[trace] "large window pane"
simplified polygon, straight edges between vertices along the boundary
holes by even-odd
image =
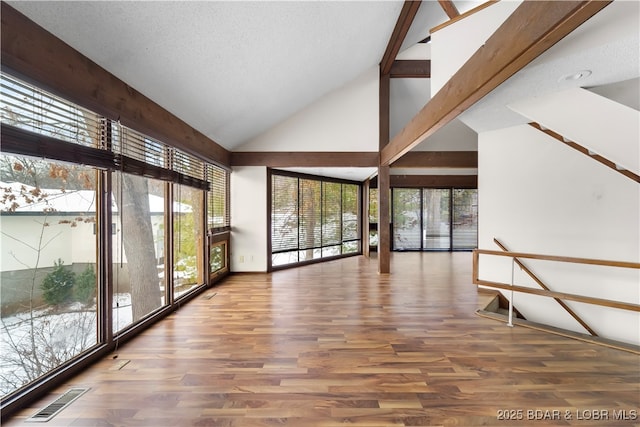
[[[275,266],[298,262],[298,224],[299,220],[298,211],[298,178],[278,175],[272,175],[272,203],[271,226],[272,258],[272,265]]]
[[[116,227],[116,234],[113,239],[114,249],[113,253],[114,261],[114,285],[113,290],[114,318],[113,323],[114,331],[118,331],[144,318],[167,303],[165,296],[164,264],[165,230],[165,182],[127,174],[115,173],[114,178],[114,193],[115,205],[113,209],[113,216]]]
[[[477,189],[455,189],[453,192],[453,249],[473,249],[477,247]]]
[[[373,223],[378,224],[378,188],[369,188],[369,223]]]
[[[410,250],[421,249],[421,190],[417,189],[406,189],[394,188],[393,191],[393,249],[398,250]]]
[[[343,242],[342,253],[352,253],[360,251],[360,243],[361,239],[359,225],[359,208],[360,204],[359,195],[359,186],[352,184],[342,184],[342,238]]]
[[[305,260],[312,259],[319,256],[313,256],[313,248],[321,249],[322,244],[321,221],[321,181],[305,179],[300,179],[299,188],[300,209],[299,214],[299,222],[300,250],[307,250],[301,254]]]
[[[450,189],[423,189],[423,249],[441,249],[446,250],[450,249]]]
[[[183,185],[174,184],[173,199],[173,279],[174,297],[177,298],[204,283],[202,268],[203,264],[203,240],[204,234],[203,219],[203,191]]]
[[[340,183],[326,182],[322,184],[322,198],[323,202],[322,211],[322,246],[334,246],[340,244],[342,239],[341,232],[341,193],[342,187]],[[332,251],[323,251],[324,256],[339,255],[341,249],[337,246],[337,254]]]
[[[92,168],[2,154],[0,158],[0,227],[2,231],[0,239],[0,291],[2,295],[0,334],[0,388],[3,396],[44,375],[97,343],[96,273],[97,250],[96,223],[97,202],[96,173]]]
[[[369,188],[369,205],[368,209],[369,235],[369,244],[370,248],[377,247],[378,243],[378,232],[377,228],[378,220],[378,188]]]

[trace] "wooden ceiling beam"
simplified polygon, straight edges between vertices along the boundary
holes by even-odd
[[[421,4],[421,1],[405,0],[401,11],[390,39],[380,64],[381,75],[389,74],[389,73],[397,55],[411,26],[414,19]]]
[[[2,1],[1,6],[1,65],[3,71],[25,80],[107,118],[119,121],[124,125],[203,159],[228,167],[230,158],[229,151],[137,91]]]
[[[487,1],[465,12],[460,14],[454,18],[452,18],[430,29],[430,35],[438,31],[443,28],[455,23],[468,17],[500,1],[501,0],[487,0]]]
[[[394,168],[478,168],[478,151],[410,151],[391,165]]]
[[[532,1],[523,2],[445,85],[405,127],[381,152],[381,164],[391,164],[418,144],[455,118],[537,57],[602,9],[612,1],[595,0],[579,1]]]
[[[256,166],[279,167],[377,167],[379,163],[379,152],[231,152],[231,166]]]
[[[393,62],[389,75],[392,78],[431,78],[431,60],[397,60]]]
[[[453,19],[459,16],[460,14],[454,3],[450,0],[438,0],[438,2],[447,15],[450,19]]]
[[[477,175],[390,175],[390,181],[389,186],[392,188],[442,188],[477,189],[478,183],[478,179]],[[370,180],[370,188],[379,188],[378,183],[378,177],[375,177]]]

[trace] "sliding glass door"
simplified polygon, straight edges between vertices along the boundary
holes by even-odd
[[[393,225],[393,250],[421,250],[421,245],[422,215],[421,213],[422,199],[420,189],[403,189],[399,188],[392,191],[393,199],[393,215],[392,219]]]
[[[423,249],[432,250],[449,250],[451,242],[451,221],[450,210],[451,194],[449,189],[423,189],[423,201],[422,208],[424,225],[422,234],[423,238]]]
[[[477,189],[443,189],[421,188],[392,188],[392,249],[397,251],[418,250],[461,250],[472,249],[477,246]]]
[[[453,216],[452,221],[453,229],[452,244],[455,249],[473,249],[477,247],[477,233],[478,227],[477,204],[477,190],[473,189],[453,189]]]

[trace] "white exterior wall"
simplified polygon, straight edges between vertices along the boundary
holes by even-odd
[[[74,263],[96,263],[96,243],[93,231],[93,223],[78,222],[75,228],[68,224],[59,224],[59,220],[72,220],[74,217],[64,216],[22,215],[1,215],[0,220],[0,228],[5,236],[1,239],[2,243],[0,250],[0,271],[12,271],[36,268],[52,267],[58,259],[62,259],[65,265],[69,266]],[[43,227],[45,220],[48,225]]]
[[[232,272],[267,272],[267,217],[266,213],[267,207],[267,171],[265,166],[251,167],[234,167],[231,176],[231,240],[230,267]]]
[[[635,182],[527,125],[481,133],[479,139],[479,248],[498,250],[492,239],[497,237],[512,251],[636,262],[640,262],[640,192]],[[640,304],[640,271],[524,260],[526,264],[553,290]],[[569,305],[601,336],[621,341],[640,344],[640,314],[568,301]],[[530,320],[580,332],[585,330],[551,299],[515,293],[515,306]],[[511,279],[511,260],[482,256],[480,263],[480,278],[509,283]],[[532,283],[516,268],[516,283],[528,285]]]
[[[0,228],[5,235],[1,240],[0,253],[0,271],[14,271],[35,268],[38,262],[37,268],[53,267],[56,260],[62,259],[65,265],[69,266],[75,263],[96,263],[97,242],[94,232],[94,223],[77,222],[75,228],[68,224],[59,224],[59,221],[74,220],[69,216],[47,216],[35,214],[36,215],[0,215]],[[156,256],[162,256],[164,241],[158,240],[164,223],[164,214],[153,214],[151,218],[156,244]],[[121,230],[117,227],[119,222],[117,214],[112,220],[116,225],[116,234],[112,235],[113,243],[114,259],[126,263],[126,255],[121,260]],[[48,225],[44,229],[42,225],[45,220]],[[35,248],[40,248],[38,261],[38,252]],[[41,231],[44,231],[40,242]]]

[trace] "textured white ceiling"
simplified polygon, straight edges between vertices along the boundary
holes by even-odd
[[[13,1],[9,4],[136,89],[226,148],[232,150],[259,135],[326,94],[350,82],[380,61],[402,6],[402,1],[151,1]],[[640,75],[638,60],[640,1],[616,1],[462,115],[461,120],[477,132],[521,123],[524,119],[506,108],[507,104],[518,99],[575,85],[593,87],[636,78]],[[403,46],[403,50],[425,38],[431,28],[448,19],[436,0],[423,1]],[[594,71],[587,80],[574,82],[558,82],[559,76],[586,68]],[[371,171],[327,170],[322,173],[354,179],[366,178]],[[478,5],[485,0],[456,1],[460,13]],[[416,102],[426,102],[422,93]]]
[[[344,85],[380,61],[402,6],[402,1],[330,1],[326,2],[218,1],[10,1],[9,4],[110,72],[229,150],[254,137],[330,91]]]

